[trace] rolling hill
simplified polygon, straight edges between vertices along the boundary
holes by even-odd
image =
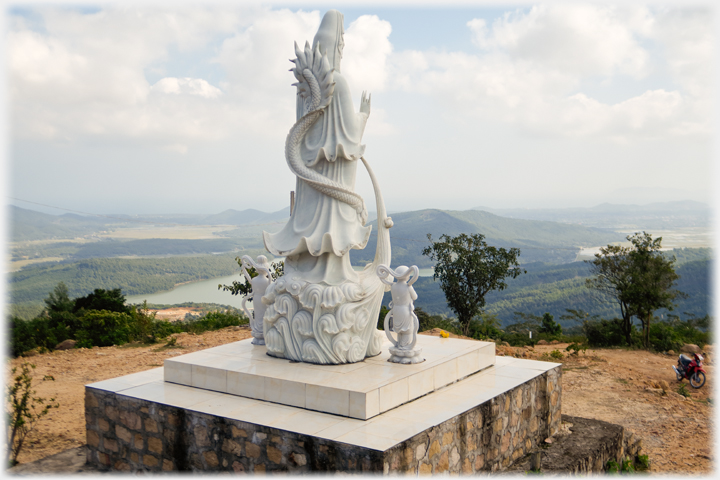
[[[430,261],[421,254],[423,248],[429,245],[427,237],[429,232],[436,241],[443,234],[455,236],[461,233],[471,234],[478,233],[484,234],[487,243],[494,246],[507,248],[516,247],[521,249],[520,263],[544,262],[549,263],[565,263],[573,261],[580,247],[605,245],[609,243],[623,241],[625,236],[609,230],[545,221],[514,219],[503,217],[486,212],[473,210],[463,211],[450,211],[430,209],[392,214],[394,225],[390,231],[392,246],[392,264],[418,265],[420,267],[431,267]],[[372,260],[375,251],[377,222],[373,220],[373,234],[364,251],[351,251],[352,264],[361,265]]]

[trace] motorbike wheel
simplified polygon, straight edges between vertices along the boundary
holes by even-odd
[[[698,389],[702,387],[705,383],[706,379],[705,374],[702,372],[695,372],[690,378],[690,384],[692,388]]]

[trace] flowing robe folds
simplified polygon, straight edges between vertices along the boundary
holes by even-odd
[[[264,232],[263,236],[266,249],[277,256],[286,256],[286,272],[299,272],[304,279],[313,283],[323,282],[332,285],[338,285],[346,281],[357,281],[357,274],[351,267],[348,252],[352,249],[364,249],[371,233],[371,227],[362,225],[355,209],[348,204],[320,193],[301,178],[296,179],[296,201],[290,220],[281,231],[274,234]],[[303,162],[306,166],[349,189],[354,191],[358,159],[363,155],[365,146],[360,143],[368,115],[355,112],[349,88],[346,81],[339,72],[339,55],[336,50],[334,62],[337,66],[334,75],[335,87],[332,100],[322,116],[316,121],[302,141],[300,151]],[[305,112],[302,102],[298,96],[297,116],[298,120]],[[321,37],[321,47],[325,46]]]

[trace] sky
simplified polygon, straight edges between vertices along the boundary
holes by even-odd
[[[711,203],[714,180],[716,15],[709,3],[508,3],[408,4],[388,2],[362,3],[157,3],[149,7],[134,3],[20,3],[8,5],[5,11],[5,202],[58,215],[70,210],[99,214],[209,213],[250,208],[271,212],[287,207],[296,182],[284,159],[284,140],[295,120],[295,79],[289,70],[295,42],[312,41],[324,12],[334,7],[345,14],[345,47],[341,70],[350,86],[357,110],[363,89],[372,93],[372,109],[363,139],[365,156],[378,178],[388,212],[426,209],[590,207],[604,202],[645,204],[658,201],[693,200]],[[375,200],[368,176],[360,164],[356,188],[372,209]]]

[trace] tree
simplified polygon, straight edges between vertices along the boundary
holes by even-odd
[[[59,282],[52,292],[49,293],[47,298],[44,300],[46,307],[44,312],[43,319],[35,319],[35,325],[37,331],[41,329],[37,327],[44,327],[42,330],[48,330],[46,337],[52,345],[42,345],[50,348],[68,338],[72,338],[79,322],[74,312],[75,301],[69,298],[68,289],[64,282]]]
[[[74,301],[70,299],[68,289],[64,282],[59,282],[52,292],[50,292],[45,300],[46,308],[49,313],[62,312],[73,312]]]
[[[233,281],[231,285],[218,284],[218,290],[228,291],[233,295],[241,295],[246,296],[248,302],[252,302],[253,298],[250,294],[252,291],[252,286],[241,273],[241,282]],[[272,268],[270,274],[273,281],[284,275],[284,261],[271,262]],[[254,267],[250,267],[247,271],[251,278],[257,277],[258,273]],[[241,268],[243,267],[241,257],[236,257],[235,260]]]
[[[485,304],[485,297],[491,290],[504,290],[507,285],[504,280],[508,277],[515,278],[526,271],[519,268],[518,258],[521,250],[514,248],[508,250],[487,245],[482,234],[460,235],[453,237],[443,234],[437,242],[433,242],[431,234],[427,234],[431,245],[423,249],[422,254],[435,261],[433,279],[439,279],[449,307],[457,316],[464,336],[469,334],[471,320],[483,311]]]
[[[542,316],[541,324],[539,330],[540,333],[546,333],[551,336],[558,335],[562,334],[562,328],[559,324],[554,321],[554,316],[547,312]]]
[[[654,239],[646,231],[626,237],[633,245],[629,247],[610,245],[601,248],[593,261],[587,261],[591,265],[591,273],[596,276],[586,280],[586,285],[611,297],[619,304],[622,318],[622,331],[628,344],[631,344],[631,336],[633,317],[638,318],[642,324],[642,337],[645,348],[649,348],[649,330],[654,311],[663,308],[670,310],[674,309],[673,299],[684,294],[672,288],[679,276],[675,271],[675,257],[667,257],[660,252],[662,237]]]
[[[87,311],[92,310],[103,310],[121,313],[130,313],[130,308],[125,303],[126,299],[120,288],[110,290],[100,289],[96,289],[91,293],[83,297],[79,297],[75,299],[74,312],[76,313],[82,309]]]

